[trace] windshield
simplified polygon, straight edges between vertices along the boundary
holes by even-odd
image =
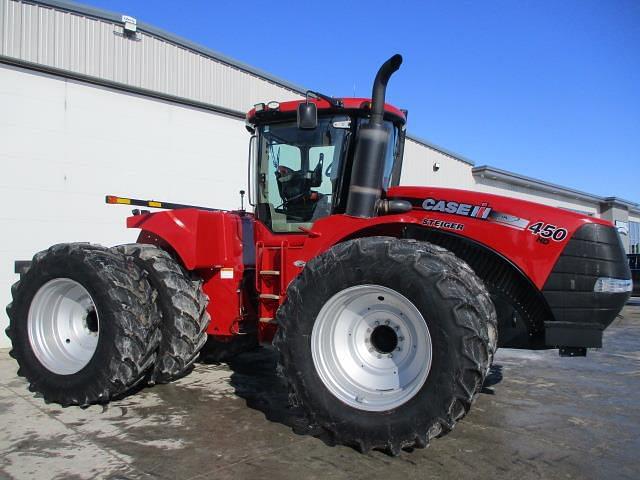
[[[331,213],[336,189],[351,130],[349,117],[344,115],[318,118],[318,125],[314,130],[298,129],[296,122],[265,125],[260,128],[260,139],[258,163],[258,201],[264,214],[263,220],[274,232],[298,232],[300,227],[307,228],[315,221]]]

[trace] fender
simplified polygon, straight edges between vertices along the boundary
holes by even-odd
[[[136,215],[127,218],[127,228],[141,228],[140,240],[149,243],[164,243],[170,246],[177,254],[187,270],[193,270],[207,268],[221,268],[227,266],[233,267],[242,263],[243,248],[242,243],[242,226],[240,217],[236,214],[220,211],[205,211],[192,208],[183,209]]]

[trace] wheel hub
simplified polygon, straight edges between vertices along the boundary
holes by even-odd
[[[97,348],[99,336],[99,317],[91,295],[79,282],[66,278],[56,278],[42,285],[33,298],[27,318],[29,341],[34,354],[44,367],[56,374],[69,375],[78,372],[88,364]]]
[[[388,325],[379,325],[373,329],[369,340],[372,346],[378,353],[385,354],[389,354],[395,351],[398,345],[398,335],[396,334],[396,330]]]
[[[326,387],[341,401],[357,409],[372,411],[384,411],[398,407],[414,396],[424,384],[431,367],[432,345],[428,327],[422,315],[411,301],[396,291],[379,285],[358,285],[341,291],[329,299],[319,313],[314,324],[311,341],[312,353],[315,368]]]

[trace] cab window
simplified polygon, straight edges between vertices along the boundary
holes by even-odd
[[[258,193],[259,212],[263,212],[261,220],[275,232],[299,232],[301,227],[308,228],[317,220],[331,214],[335,193],[350,132],[348,117],[342,115],[319,119],[317,128],[310,130],[299,129],[294,122],[260,126]]]

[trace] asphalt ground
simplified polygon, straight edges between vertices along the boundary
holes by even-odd
[[[229,364],[209,365],[199,364],[190,375],[171,384],[144,389],[128,397],[104,406],[62,408],[53,404],[48,405],[28,391],[24,380],[16,376],[16,365],[5,350],[0,352],[0,479],[223,479],[231,478],[310,479],[434,478],[531,479],[640,478],[640,301],[634,301],[605,333],[604,349],[589,352],[587,358],[560,358],[556,351],[535,352],[500,349],[488,380],[471,413],[448,435],[432,442],[430,448],[405,452],[395,458],[379,452],[362,455],[348,447],[334,446],[307,431],[299,412],[287,406],[287,390],[275,373],[275,354],[266,347],[240,356]]]

